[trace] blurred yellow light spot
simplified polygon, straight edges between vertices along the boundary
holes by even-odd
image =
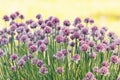
[[[72,22],[74,18],[78,16],[82,18],[82,19],[86,17],[90,17],[94,19],[95,19],[95,24],[101,27],[101,25],[104,26],[102,25],[108,26],[109,30],[115,31],[116,33],[120,35],[120,27],[119,29],[120,23],[120,5],[120,0],[11,0],[0,0],[0,26],[4,25],[4,22],[2,21],[2,17],[4,14],[8,14],[12,13],[16,11],[20,11],[21,13],[25,15],[26,19],[33,18],[35,18],[35,15],[39,13],[40,13],[46,18],[52,15],[52,16],[56,16],[56,17],[60,18],[61,22],[65,19],[70,19]]]

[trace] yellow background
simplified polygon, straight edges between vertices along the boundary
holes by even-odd
[[[82,18],[83,20],[86,17],[90,17],[94,19],[95,19],[95,24],[99,26],[99,27],[103,26],[107,26],[108,27],[110,31],[114,31],[116,33],[120,35],[120,0],[0,0],[0,28],[2,28],[4,24],[2,20],[2,16],[5,14],[9,14],[12,13],[16,11],[20,11],[21,13],[25,15],[26,19],[33,18],[34,18],[36,14],[41,13],[43,17],[47,18],[48,17],[52,15],[60,18],[61,22],[65,19],[70,19],[72,22],[74,18],[78,16]]]

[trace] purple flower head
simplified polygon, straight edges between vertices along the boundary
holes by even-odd
[[[44,20],[45,24],[49,21],[49,19],[45,19],[47,20]]]
[[[7,32],[7,34],[11,35],[15,35],[15,32],[9,29]]]
[[[38,22],[39,25],[41,25],[45,22],[41,19],[39,19]]]
[[[42,33],[42,31],[40,30],[36,30],[34,33],[35,36],[40,36]]]
[[[11,71],[16,71],[17,67],[15,66],[11,66]]]
[[[78,24],[77,27],[80,31],[84,26],[83,24]]]
[[[111,62],[116,64],[117,62],[118,64],[118,56],[114,55],[112,56],[111,56],[110,60]]]
[[[94,76],[92,72],[88,72],[86,75],[86,79],[88,80],[92,80],[90,79],[94,78]]]
[[[90,47],[94,47],[95,43],[94,41],[89,41],[89,45]]]
[[[68,20],[64,20],[63,25],[66,26],[70,26],[70,21]]]
[[[47,45],[49,42],[50,41],[46,38],[44,38],[43,43]]]
[[[72,47],[76,46],[75,45],[75,42],[71,42],[70,45]]]
[[[20,66],[20,67],[24,65],[25,63],[26,62],[22,59],[21,58],[18,62],[18,66]]]
[[[13,61],[18,59],[18,55],[16,54],[11,54],[10,59],[11,57],[12,62]]]
[[[93,18],[92,20],[91,18],[89,22],[91,23],[89,24],[91,24],[95,23],[94,22]]]
[[[82,28],[81,33],[85,35],[88,35],[89,32],[87,27],[83,27],[85,28]]]
[[[33,45],[33,42],[30,42],[26,45],[29,47]]]
[[[39,46],[38,51],[44,52],[45,50],[46,52],[46,48],[47,49],[45,44],[43,43]]]
[[[61,35],[57,35],[55,39],[57,43],[59,43],[63,42],[63,36]]]
[[[31,64],[34,64],[32,65],[37,64],[38,58],[34,58],[31,60]]]
[[[28,38],[29,38],[34,36],[32,32],[30,32],[27,34]]]
[[[44,32],[48,34],[52,32],[52,28],[48,26],[47,25],[44,29]]]
[[[63,34],[67,36],[70,34],[70,29],[67,27],[66,26],[63,30]]]
[[[34,20],[30,19],[31,20],[27,20],[26,23],[28,25],[34,22]]]
[[[37,49],[38,48],[34,45],[32,45],[29,47],[30,53],[34,53]]]
[[[105,32],[102,28],[100,31],[100,34],[103,36],[105,36]]]
[[[32,35],[29,37],[30,41],[33,41],[34,42],[36,38],[34,35]]]
[[[59,66],[56,70],[57,73],[62,74],[64,72],[64,68],[60,67]]]
[[[59,24],[57,27],[56,25],[56,30],[60,31],[61,30],[61,26]]]
[[[37,63],[36,63],[38,67],[42,67],[44,64],[42,60],[37,60]]]
[[[59,24],[60,22],[58,18],[57,17],[53,17],[52,19],[52,23],[55,25]]]
[[[94,33],[98,30],[98,27],[97,26],[93,26],[91,29],[93,34]]]
[[[101,35],[99,31],[98,29],[95,33],[91,33],[91,35],[93,38],[93,39],[97,41],[99,39],[99,35],[100,37]]]
[[[113,38],[115,34],[114,32],[109,32],[108,35],[108,37]]]
[[[120,39],[119,38],[114,40],[115,44],[119,46],[120,44]]]
[[[46,25],[45,23],[42,23],[40,27],[43,29],[47,26]]]
[[[96,65],[93,69],[94,72],[97,73],[99,72],[99,69]]]
[[[7,38],[7,34],[6,33],[8,32],[4,32],[1,34],[1,38]],[[7,31],[8,31],[8,30],[7,29]]]
[[[17,27],[16,24],[12,24],[10,27],[11,32],[12,31],[15,31]]]
[[[78,32],[74,32],[73,35],[75,39],[78,39],[80,35],[80,33]]]
[[[28,42],[28,36],[27,35],[23,35],[20,37],[20,41],[24,43],[27,42]]]
[[[72,35],[74,34],[70,35],[70,39],[73,40],[74,39],[74,35]]]
[[[89,45],[87,44],[83,44],[80,46],[80,50],[83,51],[89,51],[90,49]]]
[[[56,55],[54,56],[58,59],[63,59],[64,57],[64,55],[62,51],[58,51]]]
[[[96,54],[97,53],[93,52],[89,54],[90,59],[91,58],[95,58],[96,56]]]
[[[21,34],[17,34],[19,35],[16,35],[16,38],[15,36],[16,40],[20,40]],[[11,39],[11,38],[10,37],[10,39]]]
[[[30,26],[33,30],[35,28],[39,25],[35,22],[32,22]]]
[[[65,57],[66,55],[67,57],[67,51],[68,50],[64,49],[62,50],[61,50]]]
[[[81,19],[78,17],[76,17],[74,21],[74,24],[72,25],[76,26],[77,24],[81,23]]]
[[[1,35],[1,38],[7,38],[7,37],[6,33],[5,33]]]
[[[43,45],[43,40],[38,40],[36,43],[37,47],[39,47],[42,43]]]
[[[47,19],[50,20],[51,20],[55,17],[51,16]]]
[[[79,36],[79,41],[85,40],[84,39],[84,37],[83,36]]]
[[[13,21],[17,16],[16,14],[11,14],[10,17]]]
[[[9,17],[6,15],[4,15],[3,18],[4,21],[9,21]]]
[[[117,46],[115,43],[111,43],[110,45],[110,49],[113,50],[114,50],[118,47]]]
[[[31,31],[30,30],[27,26],[25,29],[26,34],[27,33]]]
[[[20,26],[22,27],[18,27],[16,30],[17,33],[22,33],[24,31],[24,27]]]
[[[17,11],[15,12],[16,16],[19,16],[21,14]]]
[[[24,15],[20,14],[22,15],[19,15],[20,20],[21,19],[24,19]]]
[[[103,43],[99,43],[96,47],[95,50],[98,52],[103,51],[105,48]]]
[[[107,45],[109,44],[107,40],[103,40],[105,41],[103,41],[101,42]]]
[[[102,27],[102,29],[106,32],[108,30],[107,27]]]
[[[103,61],[102,64],[102,66],[104,66],[108,68],[109,66],[109,65],[108,61]]]
[[[63,43],[68,43],[69,42],[69,38],[66,36],[64,36],[63,39]]]
[[[53,25],[52,21],[47,21],[46,25],[52,28],[54,28],[54,23]]]
[[[28,57],[25,55],[23,55],[22,58],[25,62],[27,61]]]
[[[32,54],[28,54],[28,59],[32,59],[33,57],[33,55]]]
[[[47,74],[48,72],[47,68],[43,66],[43,67],[40,68],[39,73],[43,74]]]
[[[85,23],[89,23],[90,22],[90,18],[85,18],[84,21]]]
[[[74,54],[72,58],[72,60],[76,62],[76,65],[80,59],[80,55],[78,54]]]
[[[109,72],[108,68],[104,66],[102,66],[99,71],[101,74],[102,75],[107,75]]]
[[[5,54],[5,53],[1,48],[0,50],[0,57],[4,56]]]
[[[36,19],[41,19],[42,17],[42,15],[41,14],[37,14],[36,17]]]
[[[87,44],[89,44],[90,40],[88,37],[86,37],[85,42]]]
[[[100,41],[104,40],[104,36],[99,36],[99,40],[102,40]]]
[[[18,27],[16,28],[20,27],[20,23],[12,23],[14,24]],[[26,25],[25,22],[24,24]]]
[[[2,38],[1,41],[1,45],[5,45],[9,43],[9,39],[7,38]]]

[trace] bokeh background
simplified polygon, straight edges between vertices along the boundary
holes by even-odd
[[[26,19],[32,18],[36,17],[34,16],[39,13],[42,14],[43,17],[46,18],[52,15],[60,18],[61,22],[65,19],[70,19],[72,22],[74,18],[78,16],[82,18],[83,20],[85,17],[89,17],[94,19],[95,21],[95,25],[98,25],[99,27],[103,26],[107,26],[108,27],[110,31],[114,31],[116,33],[120,36],[120,0],[0,0],[0,28],[3,28],[4,26],[4,24],[2,20],[2,16],[5,14],[9,14],[15,12],[15,11],[19,11],[20,12],[26,16]]]

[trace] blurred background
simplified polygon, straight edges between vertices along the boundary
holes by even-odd
[[[95,20],[95,25],[98,25],[99,27],[106,26],[108,27],[110,31],[114,31],[116,33],[120,36],[120,0],[0,0],[0,28],[2,28],[4,24],[4,22],[2,20],[2,16],[6,14],[8,15],[16,11],[18,11],[23,14],[24,14],[26,19],[33,18],[39,13],[42,14],[43,17],[46,18],[52,15],[52,16],[56,16],[56,17],[60,18],[61,22],[65,19],[69,19],[69,20],[73,21],[75,17],[79,16],[80,17],[83,19],[86,17],[89,17]]]

